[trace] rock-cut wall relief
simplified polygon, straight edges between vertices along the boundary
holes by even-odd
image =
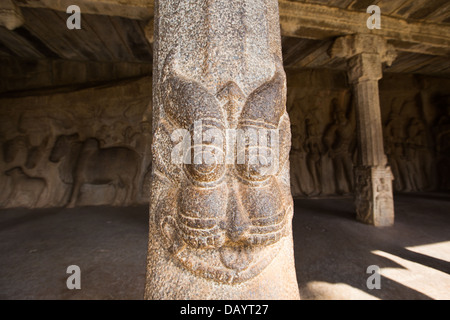
[[[1,127],[0,138],[1,151],[0,164],[0,207],[42,207],[92,205],[130,205],[148,202],[148,181],[151,164],[151,90],[142,90],[147,86],[140,81],[111,88],[91,89],[60,95],[10,99],[3,99],[4,104],[0,116]]]
[[[324,83],[323,78],[311,73],[305,72],[301,74],[309,81],[298,81],[294,75],[288,93],[288,110],[291,119],[292,145],[290,156],[291,168],[291,188],[294,197],[314,197],[352,194],[358,178],[354,176],[354,168],[358,162],[355,109],[351,90],[344,81],[331,85]],[[380,86],[380,93],[385,153],[394,176],[393,187],[395,192],[414,192],[450,189],[450,167],[449,140],[450,134],[450,101],[448,93],[430,89],[431,85],[418,85],[411,76],[400,79],[392,78]],[[398,88],[395,84],[402,83],[412,84],[407,88]],[[433,79],[421,81],[432,83]]]
[[[50,96],[2,99],[0,115],[0,207],[44,207],[90,205],[127,205],[148,203],[152,162],[151,155],[152,120],[151,111],[151,89],[139,81],[124,85],[98,90],[88,89],[79,92]],[[292,144],[290,154],[291,188],[294,197],[321,197],[352,194],[356,179],[353,169],[358,160],[356,137],[355,107],[351,91],[344,82],[336,81],[339,85],[328,85],[320,79],[331,77],[323,72],[320,77],[309,76],[307,86],[288,74],[287,110],[291,121]],[[395,179],[392,184],[395,192],[409,192],[450,189],[450,97],[446,92],[432,92],[419,88],[405,89],[389,92],[381,84],[380,91],[385,152]],[[241,99],[239,89],[230,84],[217,96],[237,101]]]

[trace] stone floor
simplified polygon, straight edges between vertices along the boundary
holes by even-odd
[[[294,224],[295,253],[300,291],[303,299],[450,299],[450,194],[409,194],[395,196],[396,222],[395,227],[379,229],[362,224],[354,220],[352,199],[296,200]],[[74,209],[14,209],[0,210],[0,299],[141,299],[143,295],[147,238],[147,207],[116,208],[106,207],[83,207]],[[81,290],[68,290],[66,286],[68,265],[78,265],[81,269]],[[367,290],[366,281],[369,276],[366,272],[369,265],[378,265],[381,269],[381,289]]]

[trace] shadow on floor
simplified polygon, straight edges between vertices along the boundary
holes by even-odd
[[[295,200],[295,214],[293,224],[297,275],[302,298],[311,299],[345,299],[345,290],[349,287],[356,289],[354,297],[364,299],[369,296],[381,299],[417,299],[426,300],[440,295],[438,290],[429,293],[414,289],[409,280],[412,272],[394,261],[373,253],[380,251],[423,266],[426,272],[430,272],[426,267],[442,273],[443,286],[450,284],[450,261],[410,251],[406,247],[446,242],[450,240],[450,204],[446,198],[443,202],[441,197],[427,196],[423,199],[417,195],[413,197],[396,195],[396,222],[394,227],[386,228],[377,228],[354,221],[354,207],[351,199],[307,200],[309,199]],[[376,265],[383,269],[399,271],[398,281],[382,276],[382,290],[368,290],[366,282],[369,276],[366,272],[369,265]],[[427,281],[427,274],[415,274],[417,281]],[[446,245],[446,252],[450,255],[450,245]]]
[[[303,299],[439,299],[450,292],[450,245],[445,243],[450,241],[450,201],[441,195],[395,195],[396,222],[393,228],[377,228],[355,221],[353,200],[348,198],[310,200],[306,199],[296,200],[293,224],[295,260],[299,287]],[[0,299],[143,299],[148,232],[148,206],[123,208],[105,207],[84,207],[72,209],[0,209]],[[82,271],[83,289],[75,291],[66,290],[67,265],[78,264]],[[380,290],[368,290],[367,285],[367,267],[375,264],[382,269]],[[437,252],[426,251],[416,252],[410,249],[415,246],[442,244]]]

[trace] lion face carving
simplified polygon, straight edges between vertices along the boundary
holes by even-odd
[[[276,67],[273,77],[246,96],[233,81],[225,86],[232,86],[233,96],[240,95],[239,99],[224,99],[221,94],[228,88],[223,88],[217,93],[211,93],[200,84],[180,75],[175,69],[176,62],[173,54],[168,55],[164,69],[161,94],[165,120],[160,121],[155,133],[159,138],[154,140],[154,166],[159,175],[170,181],[170,188],[159,195],[154,208],[154,220],[162,235],[164,246],[179,266],[201,277],[222,283],[233,284],[244,282],[258,275],[273,259],[279,251],[279,241],[288,234],[288,222],[292,217],[292,202],[289,191],[288,174],[288,155],[290,147],[290,124],[285,108],[285,75],[280,61],[275,62]],[[183,143],[180,162],[171,161],[168,150],[161,150],[170,139],[172,147]],[[186,134],[179,135],[174,139],[173,132],[182,128]],[[195,125],[201,121],[200,129]]]

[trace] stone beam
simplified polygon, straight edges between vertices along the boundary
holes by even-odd
[[[118,16],[126,18],[141,20],[147,20],[153,17],[154,0],[88,0],[22,0],[16,0],[15,2],[18,6],[34,8],[46,8],[54,10],[66,12],[68,6],[76,4],[80,7],[82,13],[114,16]]]
[[[444,56],[450,55],[450,26],[439,24],[419,22],[413,22],[402,19],[381,15],[381,29],[369,30],[365,24],[370,15],[365,12],[352,11],[328,6],[280,0],[279,3],[281,30],[283,36],[324,40],[346,35],[366,33],[378,35],[383,37],[391,43],[395,45],[396,49],[401,51]]]
[[[450,27],[446,25],[420,22],[410,22],[403,19],[382,15],[382,29],[376,30],[367,30],[366,23],[369,16],[366,12],[352,11],[328,6],[283,0],[279,0],[281,31],[282,36],[295,37],[322,40],[358,33],[370,33],[382,36],[395,46],[397,50],[401,51],[442,56],[450,56]],[[150,20],[154,14],[154,0],[77,0],[77,4],[81,9],[82,13],[116,16],[140,20]],[[65,12],[68,6],[74,4],[72,0],[15,0],[16,5],[21,7],[46,8]],[[149,33],[147,37],[151,40],[153,36]]]

